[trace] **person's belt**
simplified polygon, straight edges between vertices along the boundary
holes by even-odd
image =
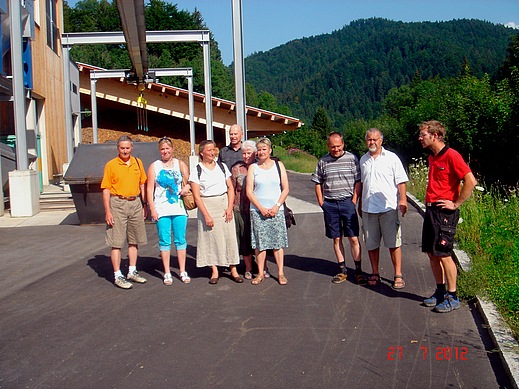
[[[432,202],[427,202],[426,205],[428,207],[437,207],[441,206],[441,204],[437,202],[431,203]]]
[[[347,198],[339,199],[324,199],[325,201],[330,202],[339,202],[347,200],[351,200],[353,198],[351,197],[345,197]]]
[[[133,201],[135,200],[140,196],[132,196],[124,197],[126,196],[115,195],[115,197],[119,197],[117,198],[129,201]]]

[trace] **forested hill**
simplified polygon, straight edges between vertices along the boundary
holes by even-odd
[[[509,39],[517,31],[485,21],[464,19],[445,22],[420,22],[406,23],[377,18],[355,21],[337,31],[313,37],[295,40],[265,52],[255,53],[245,59],[246,78],[256,89],[270,92],[283,104],[287,105],[295,115],[310,121],[319,105],[324,107],[329,114],[333,127],[340,128],[344,122],[351,119],[377,117],[381,111],[381,102],[391,88],[410,83],[418,72],[422,79],[455,77],[461,73],[461,69],[467,60],[475,76],[481,77],[486,72],[493,78],[504,60]]]

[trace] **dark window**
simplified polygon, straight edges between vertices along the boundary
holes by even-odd
[[[46,0],[46,15],[47,37],[47,44],[54,52],[58,53],[59,30],[57,26],[57,0]]]

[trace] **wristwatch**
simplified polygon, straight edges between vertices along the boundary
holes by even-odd
[[[281,204],[277,203],[276,204],[278,207],[279,209],[281,206]]]

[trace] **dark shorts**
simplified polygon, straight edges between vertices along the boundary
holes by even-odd
[[[331,239],[338,238],[342,236],[349,237],[359,237],[359,224],[355,205],[349,197],[348,199],[336,201],[330,200],[324,200],[322,207],[324,213],[324,217],[326,236]]]
[[[454,238],[459,217],[459,209],[454,210],[441,209],[440,207],[432,206],[426,207],[426,213],[424,219],[422,233],[422,252],[430,253],[435,256],[451,256],[454,243]]]

